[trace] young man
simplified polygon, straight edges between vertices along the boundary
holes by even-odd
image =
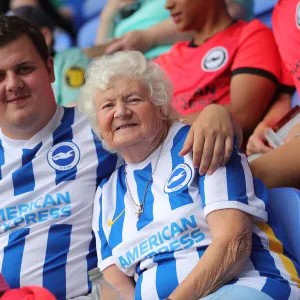
[[[12,14],[24,18],[39,27],[39,28],[43,34],[48,46],[50,52],[54,59],[54,70],[56,78],[53,88],[57,104],[64,106],[72,106],[76,103],[80,90],[84,83],[84,76],[86,68],[90,62],[90,57],[85,53],[84,49],[76,48],[75,47],[55,54],[53,47],[54,45],[54,35],[55,25],[43,10],[43,9],[38,6],[22,6],[12,10]]]
[[[43,37],[38,28],[26,21],[14,16],[8,17],[1,16],[0,21],[0,184],[1,197],[0,220],[0,271],[12,288],[29,285],[43,286],[48,289],[59,299],[66,299],[86,295],[89,291],[88,271],[96,266],[96,253],[91,221],[94,197],[97,184],[102,178],[109,175],[114,170],[117,159],[103,150],[99,142],[95,139],[91,129],[86,120],[75,108],[57,107],[51,85],[54,81],[53,60]]]

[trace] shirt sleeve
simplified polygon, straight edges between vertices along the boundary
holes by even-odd
[[[281,76],[281,71],[280,58],[274,38],[271,30],[257,20],[253,21],[248,23],[243,30],[239,42],[234,62],[231,70],[233,75],[244,73],[245,74],[252,74],[262,76],[271,80],[276,84],[277,84]]]
[[[98,266],[101,271],[102,271],[111,265],[115,264],[115,260],[112,254],[112,252],[108,243],[107,237],[103,229],[102,213],[101,209],[102,203],[102,188],[99,186],[96,192],[95,199],[94,198],[93,220],[92,225],[96,240],[96,245],[98,261]]]
[[[235,148],[228,163],[225,167],[221,167],[212,175],[199,176],[199,183],[201,198],[205,216],[214,211],[222,209],[238,209],[254,217],[254,221],[267,221],[266,203],[267,201],[267,190],[261,181],[253,178],[245,155],[241,153]]]

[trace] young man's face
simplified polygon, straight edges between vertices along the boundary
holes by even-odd
[[[56,109],[56,105],[51,85],[54,81],[53,60],[50,56],[45,64],[29,37],[24,35],[12,42],[0,48],[0,127],[3,133],[10,138],[19,139],[28,139],[46,125],[53,115]]]

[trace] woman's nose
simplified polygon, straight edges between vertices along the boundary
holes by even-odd
[[[117,101],[115,107],[115,117],[118,118],[124,118],[130,115],[131,113],[131,111],[127,108],[126,104],[122,101]]]
[[[24,87],[24,83],[23,81],[18,75],[10,73],[11,74],[7,74],[7,79],[6,88],[7,92],[11,93],[15,93],[17,92]]]

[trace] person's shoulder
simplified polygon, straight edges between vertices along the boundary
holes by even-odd
[[[167,139],[171,140],[173,141],[173,145],[177,144],[185,140],[190,129],[190,126],[176,121],[171,126],[168,133]]]
[[[164,62],[174,58],[177,59],[178,56],[180,56],[184,55],[186,49],[189,49],[189,46],[190,42],[184,41],[180,42],[178,42],[173,45],[169,51],[160,55],[152,61],[155,63],[159,64],[159,65]]]
[[[269,36],[272,37],[272,33],[271,29],[264,24],[259,20],[257,19],[255,19],[249,22],[243,22],[241,25],[243,28],[242,34],[242,38],[248,38],[254,35],[260,35],[261,37],[265,36]]]
[[[108,188],[109,193],[111,193],[111,187],[113,187],[121,179],[124,174],[124,162],[121,163],[112,173],[102,179],[98,185],[98,191],[99,189],[102,191]]]

